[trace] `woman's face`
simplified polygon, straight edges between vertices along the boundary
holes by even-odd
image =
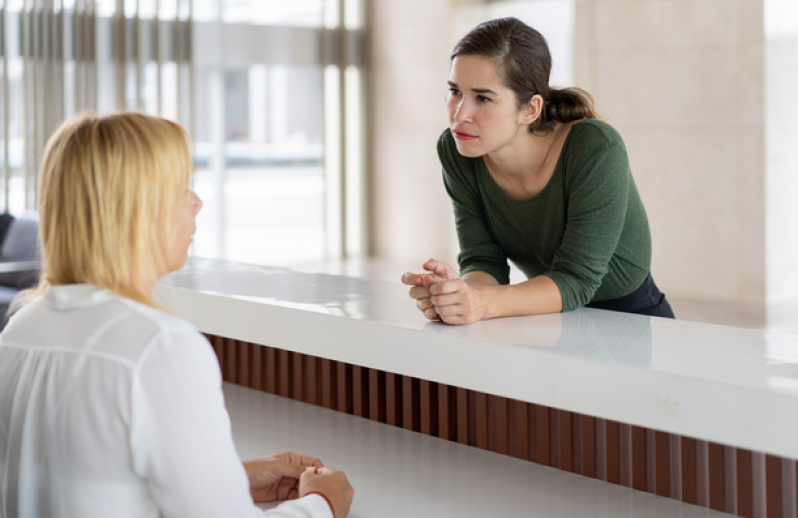
[[[522,135],[528,135],[527,125],[534,121],[526,107],[518,111],[516,94],[505,85],[495,65],[490,59],[481,56],[463,55],[452,59],[448,84],[450,88],[447,101],[450,128],[455,140],[459,152],[466,157],[477,157],[499,151]]]
[[[188,251],[193,239],[193,235],[196,229],[195,218],[202,206],[202,202],[193,190],[186,188],[178,202],[179,206],[175,212],[174,219],[173,236],[168,245],[167,254],[167,265],[169,272],[178,270],[184,266],[188,256]]]

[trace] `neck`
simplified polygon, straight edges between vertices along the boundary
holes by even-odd
[[[555,130],[544,136],[536,136],[524,128],[524,134],[519,134],[516,142],[485,156],[486,161],[491,165],[491,169],[500,174],[509,177],[536,177],[545,172],[558,132]]]

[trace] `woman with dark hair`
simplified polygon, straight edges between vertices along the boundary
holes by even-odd
[[[650,275],[651,239],[647,216],[633,179],[623,140],[611,126],[597,119],[590,95],[578,88],[554,89],[549,86],[551,59],[546,41],[540,33],[515,18],[501,18],[478,25],[459,42],[452,53],[447,104],[450,126],[441,136],[437,144],[445,186],[452,200],[460,246],[460,274],[445,264],[432,258],[422,266],[428,273],[406,273],[401,280],[411,286],[410,295],[427,318],[453,324],[463,324],[494,317],[569,311],[584,306],[673,318],[672,310]],[[508,259],[514,262],[529,280],[509,285]]]

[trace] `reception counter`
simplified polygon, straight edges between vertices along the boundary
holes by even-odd
[[[425,321],[398,281],[380,280],[365,268],[352,275],[254,266],[193,258],[185,268],[162,283],[165,303],[208,335],[219,357],[225,380],[423,433],[742,516],[796,516],[796,462],[798,455],[798,336],[587,309],[561,314],[497,319],[456,327]]]

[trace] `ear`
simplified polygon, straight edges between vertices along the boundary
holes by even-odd
[[[521,109],[519,113],[519,123],[521,124],[528,125],[536,121],[541,115],[544,103],[541,95],[535,94]]]

